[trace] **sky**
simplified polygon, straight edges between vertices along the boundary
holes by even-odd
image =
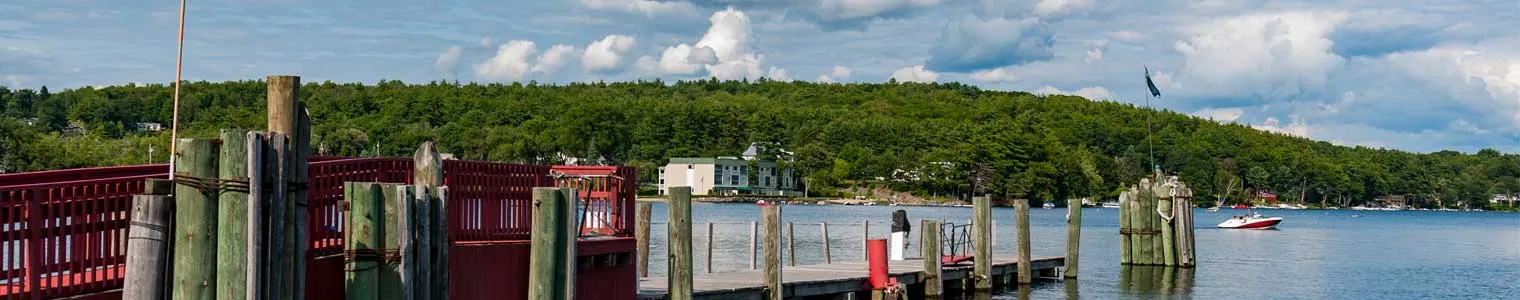
[[[761,78],[823,82],[961,82],[987,89],[1078,95],[1098,100],[1132,103],[1339,144],[1423,152],[1490,148],[1520,154],[1520,17],[1520,1],[1376,0],[1315,1],[1281,0],[578,0],[549,1],[485,0],[188,0],[183,78],[210,81],[257,79],[274,74],[298,74],[307,82],[352,82],[456,80],[466,82],[544,82]],[[0,7],[0,87],[55,89],[174,81],[178,1],[9,0]],[[1163,95],[1148,100],[1144,79],[1147,68]]]

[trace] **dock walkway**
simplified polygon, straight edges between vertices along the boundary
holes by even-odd
[[[789,298],[850,293],[868,290],[868,266],[863,261],[788,267],[783,267],[783,297]],[[765,296],[761,270],[746,270],[733,272],[693,274],[693,293],[696,299],[761,299]],[[913,285],[922,282],[924,262],[920,259],[915,258],[906,260],[889,262],[889,272],[899,283]],[[645,300],[668,299],[667,277],[649,277],[639,279],[638,299]],[[1017,256],[1009,254],[995,256],[992,262],[992,275],[999,283],[1017,275]],[[1057,269],[1064,266],[1065,257],[1055,256],[1031,257],[1033,273],[1038,276],[1055,276]],[[970,261],[962,264],[944,266],[942,276],[946,287],[956,287],[954,283],[966,278],[971,273],[972,267]]]

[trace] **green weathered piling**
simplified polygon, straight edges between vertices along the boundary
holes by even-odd
[[[349,232],[344,246],[348,257],[345,265],[346,275],[345,294],[349,300],[379,300],[380,270],[383,258],[380,251],[384,245],[384,217],[382,204],[383,192],[380,184],[367,182],[347,182],[344,187],[345,199],[350,207],[346,218]]]
[[[401,185],[393,184],[382,184],[381,211],[383,223],[381,228],[384,238],[381,245],[385,249],[394,249],[401,253],[400,237],[404,231],[399,227],[403,225],[402,210],[401,206],[406,200],[402,198],[408,195],[401,189]],[[379,289],[378,298],[384,300],[399,300],[403,297],[400,264],[384,264],[378,269]]]
[[[223,182],[223,188],[217,200],[217,219],[216,262],[218,299],[235,299],[247,296],[248,258],[248,215],[247,210],[249,196],[247,130],[225,129],[220,131],[221,143],[218,167],[218,176]]]
[[[217,224],[218,209],[217,202],[218,189],[216,185],[219,141],[215,139],[179,139],[177,147],[175,170],[176,175],[173,259],[173,275],[171,299],[199,300],[216,298]]]
[[[556,300],[569,299],[565,287],[573,284],[565,280],[574,265],[574,257],[567,257],[564,248],[573,248],[574,238],[567,229],[573,223],[567,210],[573,210],[574,205],[559,188],[539,187],[533,189],[533,210],[534,224],[531,234],[530,262],[528,300]]]
[[[668,247],[668,292],[671,300],[690,300],[693,296],[693,277],[691,230],[691,187],[671,187],[668,192],[671,196],[668,208]]]

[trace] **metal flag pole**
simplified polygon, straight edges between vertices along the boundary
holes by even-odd
[[[172,182],[175,178],[174,170],[176,161],[175,155],[177,150],[175,143],[177,139],[178,117],[179,105],[181,86],[182,65],[184,38],[185,18],[186,4],[187,0],[181,0],[180,7],[178,38],[178,51],[176,59],[176,71],[173,96],[173,113],[171,127],[170,153],[169,166],[169,178]]]
[[[1159,168],[1154,159],[1154,147],[1153,143],[1151,119],[1154,113],[1146,113],[1147,136],[1146,140],[1148,147],[1148,152],[1149,162],[1152,166],[1151,172],[1153,173]],[[1151,109],[1149,101],[1154,95],[1148,90],[1146,90],[1147,95],[1144,97],[1146,102],[1146,108]],[[1150,79],[1147,66],[1146,71],[1146,79],[1149,86]]]

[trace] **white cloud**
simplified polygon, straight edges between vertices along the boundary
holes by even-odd
[[[660,71],[670,74],[677,74],[681,75],[692,74],[699,70],[702,65],[689,62],[692,50],[691,46],[684,44],[668,47],[664,50],[658,64]]]
[[[1251,125],[1251,127],[1259,130],[1296,136],[1301,137],[1309,137],[1309,127],[1298,116],[1293,116],[1290,124],[1283,125],[1279,119],[1270,117],[1265,120],[1264,123]]]
[[[634,37],[622,35],[609,35],[598,41],[594,41],[587,46],[581,60],[583,69],[588,72],[597,72],[617,69],[621,61],[623,56],[628,54],[631,49],[635,46],[636,40]]]
[[[785,69],[780,68],[772,66],[767,73],[766,77],[772,80],[778,81],[789,82],[794,80],[790,77]]]
[[[565,45],[554,45],[537,58],[537,62],[533,67],[531,72],[536,73],[551,74],[569,62],[567,60],[574,58],[577,51],[573,46]]]
[[[1103,52],[1101,48],[1093,48],[1085,53],[1087,54],[1085,62],[1090,63],[1099,62],[1103,60]]]
[[[760,78],[763,74],[760,68],[762,57],[751,54],[737,59],[726,60],[716,64],[709,64],[704,66],[710,75],[719,79],[728,80],[735,80],[747,78]]]
[[[842,66],[837,65],[832,68],[831,77],[841,80],[845,80],[849,78],[852,74],[852,69]]]
[[[685,58],[689,63],[696,64],[714,64],[720,61],[715,50],[713,48],[705,46],[693,48],[689,54]]]
[[[476,77],[483,79],[503,81],[516,81],[522,79],[532,68],[530,60],[537,51],[534,43],[530,41],[513,40],[499,46],[496,55],[486,61],[475,66]]]
[[[758,54],[749,52],[748,45],[751,33],[751,20],[744,12],[729,8],[715,13],[709,18],[711,25],[701,39],[692,45],[684,44],[668,47],[664,50],[659,61],[659,69],[665,73],[686,75],[693,74],[700,70],[705,70],[711,76],[724,79],[758,78],[765,75],[761,67],[764,57]]]
[[[1331,52],[1332,43],[1328,36],[1345,17],[1345,13],[1325,12],[1297,12],[1292,13],[1247,15],[1203,22],[1185,30],[1191,34],[1186,40],[1177,42],[1173,48],[1184,57],[1185,65],[1182,76],[1197,89],[1190,91],[1190,95],[1206,97],[1254,97],[1260,99],[1290,99],[1304,96],[1323,89],[1329,79],[1327,74],[1344,66],[1344,59]]]
[[[490,49],[494,43],[493,39],[490,37],[482,37],[480,41],[479,42],[479,47],[483,49]]]
[[[1018,77],[1014,75],[1006,68],[995,68],[992,69],[980,71],[970,74],[970,78],[975,81],[990,83],[1013,83],[1018,81]]]
[[[450,76],[454,75],[461,58],[461,48],[457,46],[450,46],[445,52],[441,54],[435,59],[434,68],[435,72]]]
[[[579,0],[582,4],[589,8],[600,10],[609,10],[640,14],[644,15],[651,18],[669,15],[693,14],[698,11],[696,7],[689,2],[681,1],[626,0]]]
[[[1229,108],[1209,108],[1200,110],[1193,113],[1193,115],[1221,122],[1232,122],[1240,118],[1244,112],[1242,108],[1236,107],[1231,107]]]
[[[1086,87],[1079,89],[1076,91],[1064,91],[1048,85],[1037,89],[1032,93],[1039,95],[1074,95],[1086,98],[1092,100],[1108,100],[1114,98],[1112,93],[1107,88],[1099,86],[1093,87]]]
[[[815,81],[821,83],[834,83],[848,79],[852,74],[852,69],[842,66],[836,65],[831,69],[831,73],[825,74],[820,74]]]
[[[893,72],[890,78],[895,79],[900,82],[914,82],[929,83],[936,82],[939,77],[938,73],[925,69],[923,65],[916,65],[918,66],[904,67]]]

